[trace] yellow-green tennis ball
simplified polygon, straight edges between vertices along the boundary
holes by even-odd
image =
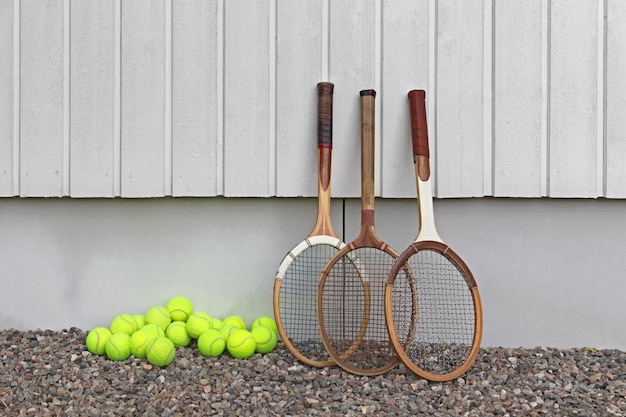
[[[125,333],[130,336],[137,330],[136,322],[132,315],[128,314],[120,314],[115,317],[112,321],[110,325],[110,330],[112,334]]]
[[[212,319],[207,313],[203,312],[194,312],[187,320],[186,325],[186,329],[190,337],[194,339],[198,339],[201,334],[208,330],[212,328]]]
[[[143,329],[140,329],[133,334],[130,338],[129,346],[130,352],[134,357],[139,358],[146,358],[146,351],[149,344],[154,338],[150,336],[149,332]]]
[[[255,340],[250,332],[246,330],[239,330],[232,332],[230,336],[227,341],[227,347],[228,351],[234,358],[243,359],[247,358],[251,356],[255,353],[256,345]]]
[[[193,312],[193,305],[191,301],[187,298],[183,296],[177,296],[170,299],[167,305],[167,310],[168,310],[173,321],[181,321],[186,322],[188,318]]]
[[[220,329],[223,325],[223,321],[219,319],[215,318],[212,318],[212,329]]]
[[[209,329],[200,335],[197,342],[198,349],[203,356],[208,357],[216,357],[222,354],[225,349],[226,345],[226,339],[222,335],[220,331],[215,329]]]
[[[147,324],[139,330],[134,333],[131,337],[130,342],[130,350],[131,354],[137,358],[146,358],[146,352],[147,348],[154,339],[160,336],[165,336],[165,332],[158,326],[154,324]]]
[[[224,325],[218,329],[222,335],[225,339],[227,341],[232,333],[237,330],[242,330],[237,327],[230,325],[226,324]]]
[[[159,336],[165,336],[165,332],[162,328],[155,324],[147,324],[141,329],[139,330],[144,331],[146,331],[149,335],[151,338],[151,340]]]
[[[86,339],[86,346],[89,352],[96,355],[101,355],[105,354],[107,340],[108,341],[111,336],[111,333],[109,329],[104,327],[97,327],[88,332]]]
[[[259,326],[263,326],[267,327],[271,329],[278,334],[278,330],[277,325],[274,319],[270,317],[264,316],[265,317],[260,317],[255,320],[252,324],[250,328],[252,330]]]
[[[110,360],[117,361],[123,361],[130,357],[130,336],[125,333],[116,333],[111,335],[111,336],[107,342],[105,350],[106,351],[106,355]]]
[[[183,321],[173,321],[168,327],[165,332],[166,337],[170,339],[174,343],[175,347],[188,346],[191,340],[191,339],[186,329],[186,323]]]
[[[137,330],[141,329],[146,324],[144,315],[140,314],[134,314],[133,317],[135,321]]]
[[[271,328],[264,326],[256,326],[251,332],[252,335],[256,343],[256,352],[264,354],[270,352],[275,348],[277,341],[277,333]]]
[[[231,315],[223,319],[223,324],[225,325],[226,324],[234,326],[242,330],[247,330],[245,322],[241,317],[235,315]]]
[[[161,336],[156,338],[155,338],[149,346],[146,353],[146,357],[149,363],[155,366],[164,367],[170,364],[175,359],[176,350],[173,342],[166,337]]]
[[[172,322],[169,312],[166,307],[160,306],[156,306],[149,308],[145,315],[145,322],[148,324],[155,324],[165,331],[166,327]]]

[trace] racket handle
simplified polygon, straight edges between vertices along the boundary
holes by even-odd
[[[333,96],[334,84],[330,82],[321,82],[317,84],[318,94],[318,146],[321,145],[332,147],[332,135],[333,113]]]
[[[408,94],[410,105],[411,129],[414,156],[421,156],[429,158],[428,134],[426,114],[425,99],[426,94],[424,90],[411,90]]]
[[[371,89],[360,91],[361,101],[361,163],[362,211],[373,210],[374,206],[374,165],[375,129],[375,103],[376,91]]]

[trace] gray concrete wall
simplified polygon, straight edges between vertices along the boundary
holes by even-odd
[[[4,199],[0,201],[0,328],[42,328],[59,329],[74,326],[86,329],[99,325],[108,325],[115,313],[143,313],[149,306],[165,303],[172,295],[188,295],[198,308],[218,317],[237,313],[249,321],[260,315],[272,315],[272,292],[275,270],[287,251],[309,233],[315,218],[316,199],[274,199],[183,198],[179,199]],[[626,200],[490,199],[436,200],[435,213],[440,236],[467,261],[480,287],[484,310],[484,346],[584,346],[626,348],[626,316],[623,298],[626,291],[623,262],[626,254]],[[400,252],[415,238],[418,226],[415,200],[380,199],[376,201],[376,223],[379,236]],[[360,199],[345,201],[346,223],[342,223],[343,200],[332,201],[335,227],[348,243],[358,234]]]

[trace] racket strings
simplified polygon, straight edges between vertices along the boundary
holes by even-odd
[[[325,333],[327,346],[339,363],[348,369],[359,370],[371,370],[385,367],[397,360],[397,355],[388,335],[384,313],[384,294],[386,278],[395,260],[394,256],[376,248],[357,248],[344,255],[326,271],[325,281],[321,293],[321,318]]]
[[[319,278],[326,264],[339,250],[334,246],[325,244],[319,244],[309,247],[296,256],[285,273],[280,289],[279,307],[281,316],[281,323],[292,346],[304,356],[312,361],[323,362],[329,361],[330,357],[323,344],[319,331],[316,313],[316,296]]]
[[[475,307],[472,293],[461,271],[446,257],[440,253],[432,250],[422,250],[413,255],[406,263],[410,269],[412,277],[402,268],[396,278],[392,295],[394,325],[404,352],[415,365],[429,373],[442,375],[450,373],[461,367],[469,357],[474,342],[476,325]],[[407,292],[402,292],[402,287],[410,285],[412,278],[415,282],[418,297],[416,305]],[[400,285],[397,292],[395,286]]]

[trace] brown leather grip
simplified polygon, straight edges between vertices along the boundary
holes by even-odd
[[[408,94],[410,105],[411,129],[414,156],[423,156],[429,159],[428,134],[425,101],[425,90],[411,90]]]
[[[333,113],[333,96],[334,84],[330,82],[320,82],[317,84],[318,96],[318,146],[321,145],[332,146],[332,135]]]

